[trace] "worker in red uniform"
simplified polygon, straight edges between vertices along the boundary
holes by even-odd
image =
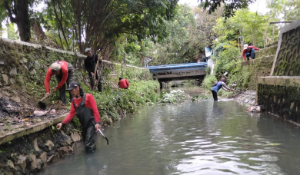
[[[52,92],[59,90],[60,96],[61,101],[65,104],[67,103],[66,96],[65,92],[66,86],[65,84],[69,85],[73,78],[73,75],[74,71],[73,66],[69,63],[65,61],[57,61],[53,63],[52,63],[47,72],[46,75],[44,82],[45,87],[46,91],[46,95],[44,96],[49,96],[50,94],[50,81],[52,76],[55,75],[58,82],[58,84],[54,89],[53,87]],[[70,101],[71,101],[72,97],[71,93],[69,93],[70,97]]]
[[[98,129],[101,129],[100,121],[100,117],[95,100],[92,94],[86,93],[83,92],[83,90],[78,82],[76,82],[72,81],[67,90],[71,92],[74,97],[71,102],[70,112],[67,116],[62,122],[57,124],[57,129],[60,130],[62,126],[67,124],[72,120],[75,115],[78,117],[82,127],[82,134],[86,152],[94,152],[96,148],[96,133]]]
[[[255,50],[259,50],[260,49],[253,46],[248,46],[248,44],[245,44],[244,47],[244,49],[242,53],[243,58],[245,61],[247,56],[247,61],[249,61],[249,57],[252,57],[250,58],[255,59]]]
[[[125,79],[121,77],[119,79],[119,84],[118,82],[119,88],[125,89],[128,89],[129,85],[129,82]]]

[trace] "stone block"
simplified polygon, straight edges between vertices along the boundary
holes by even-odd
[[[53,142],[51,140],[47,140],[45,144],[45,146],[47,146],[49,151],[51,151],[54,146]]]
[[[24,174],[26,169],[27,164],[26,159],[27,161],[27,156],[19,155],[17,163],[18,166],[20,166],[23,172]]]
[[[40,155],[40,158],[45,165],[47,162],[47,154],[48,153],[44,152]]]
[[[10,75],[17,75],[17,68],[16,67],[12,67],[14,68],[10,69],[9,74]]]
[[[37,139],[38,138],[34,139],[33,143],[34,147],[34,150],[38,152],[40,152],[40,150],[37,143]]]
[[[16,82],[17,81],[13,78],[10,78],[10,84],[14,85]]]
[[[31,153],[29,156],[29,157],[31,161],[30,170],[32,171],[38,168],[38,163],[36,157],[37,156]]]
[[[2,74],[2,78],[4,82],[4,85],[8,85],[9,83],[9,78],[6,74]]]
[[[35,63],[35,67],[36,69],[40,68],[40,64],[38,60],[36,60]]]
[[[75,142],[82,140],[81,139],[80,135],[78,134],[80,133],[74,132],[76,133],[72,133],[71,136],[72,140]]]

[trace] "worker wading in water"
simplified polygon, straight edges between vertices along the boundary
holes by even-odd
[[[75,115],[78,117],[82,127],[82,134],[86,152],[94,152],[96,148],[96,133],[98,129],[101,129],[99,112],[98,111],[96,103],[94,98],[92,94],[86,93],[84,93],[79,83],[75,82],[71,82],[68,89],[74,97],[71,103],[70,113],[68,115],[63,121],[56,126],[58,130],[60,130],[62,126],[67,124],[72,120]]]

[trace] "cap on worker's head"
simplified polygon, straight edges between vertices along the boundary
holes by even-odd
[[[223,78],[222,76],[221,81],[226,82],[226,78],[224,76]]]
[[[86,48],[85,51],[85,53],[87,53],[91,52],[91,48]]]
[[[52,71],[57,71],[61,69],[61,65],[57,62],[53,62],[55,63],[52,63],[50,67]]]
[[[70,83],[68,88],[67,91],[70,91],[78,87],[79,86],[80,88],[80,84],[77,82],[74,81]]]
[[[248,44],[245,44],[244,47],[244,49],[247,49],[248,48]]]

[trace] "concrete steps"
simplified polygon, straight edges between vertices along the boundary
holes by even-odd
[[[277,49],[278,45],[276,44],[277,45],[272,45],[268,47],[261,49],[260,50],[255,52],[255,58],[257,59],[268,56],[275,56]]]

